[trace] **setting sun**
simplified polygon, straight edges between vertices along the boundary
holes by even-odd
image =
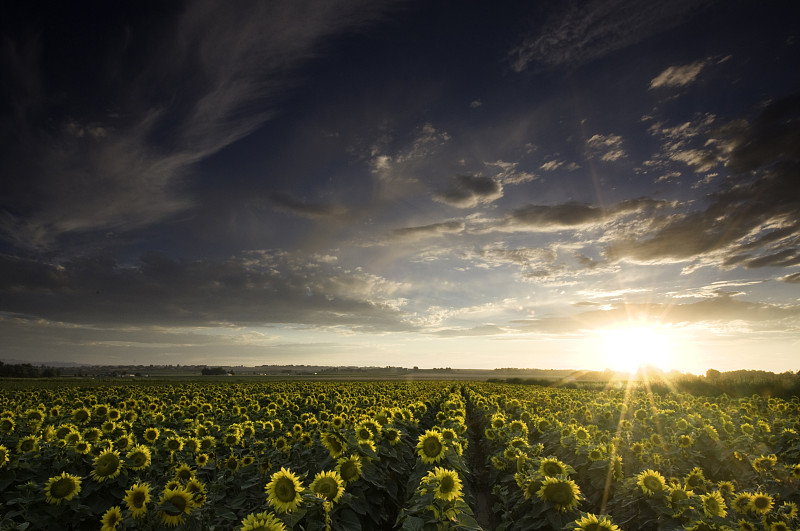
[[[626,327],[599,331],[600,335],[599,339],[602,352],[605,358],[605,366],[613,370],[634,373],[641,365],[650,365],[663,370],[671,370],[673,363],[673,346],[671,338],[655,327],[644,326],[640,327]]]

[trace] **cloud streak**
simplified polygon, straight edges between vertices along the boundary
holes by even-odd
[[[541,26],[524,39],[509,52],[510,67],[517,72],[522,72],[533,64],[542,67],[578,66],[634,44],[657,33],[671,29],[706,7],[689,0],[681,0],[665,3],[642,3],[635,0],[593,0],[567,2]]]
[[[302,323],[314,326],[346,326],[361,330],[403,330],[409,328],[401,322],[396,299],[404,286],[378,276],[342,268],[329,259],[292,256],[288,253],[258,251],[220,261],[177,261],[158,254],[145,255],[133,266],[122,266],[111,259],[97,258],[51,264],[0,255],[0,289],[4,312],[82,325],[111,326],[129,325],[174,327],[266,325],[272,323]]]
[[[0,203],[0,234],[8,242],[20,247],[41,250],[53,248],[63,235],[93,231],[125,231],[149,225],[194,206],[193,199],[185,194],[183,185],[193,165],[252,132],[272,116],[274,103],[293,83],[291,71],[308,58],[324,38],[376,21],[386,8],[358,0],[327,2],[321,5],[308,2],[253,2],[235,6],[211,0],[193,2],[161,32],[133,34],[132,39],[157,39],[158,45],[142,71],[117,70],[112,73],[121,79],[101,103],[112,110],[104,114],[69,119],[59,128],[43,127],[29,117],[35,111],[42,112],[50,96],[39,81],[47,50],[36,40],[25,49],[11,48],[12,60],[17,63],[14,100],[28,102],[13,116],[12,128],[18,131],[21,145],[7,167],[6,182],[13,181],[14,193],[6,187],[3,195],[29,199],[23,204]],[[39,86],[35,92],[24,87]]]

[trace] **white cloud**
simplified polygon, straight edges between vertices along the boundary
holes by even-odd
[[[593,158],[600,158],[600,160],[607,162],[612,162],[627,157],[622,145],[622,137],[613,134],[605,135],[596,134],[587,140],[586,144],[589,156]]]
[[[705,61],[698,61],[687,65],[679,66],[670,66],[663,71],[651,81],[649,88],[654,89],[664,87],[678,87],[685,86],[694,82],[701,71],[707,64]]]

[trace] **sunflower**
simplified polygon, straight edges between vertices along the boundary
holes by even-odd
[[[343,457],[338,459],[336,468],[335,469],[340,475],[345,484],[351,483],[357,481],[361,476],[362,464],[359,456],[355,455],[356,456]]]
[[[75,409],[71,412],[71,420],[78,424],[84,424],[88,423],[91,417],[91,413],[88,409],[84,407],[79,408]]]
[[[428,430],[419,436],[416,448],[419,456],[423,463],[428,464],[433,464],[443,460],[445,451],[444,442],[440,433],[432,430]]]
[[[189,465],[185,463],[180,463],[174,470],[174,479],[175,479],[183,483],[187,483],[190,479],[194,478],[195,474],[193,470]]]
[[[144,431],[142,436],[147,443],[153,445],[160,436],[160,430],[155,427],[149,427]]]
[[[165,439],[164,448],[170,452],[177,452],[183,449],[183,442],[180,438],[176,436],[172,436]]]
[[[462,493],[462,483],[457,473],[453,470],[443,468],[435,466],[434,470],[429,472],[426,478],[429,482],[434,484],[433,492],[434,498],[448,502],[452,501],[461,497]]]
[[[108,449],[103,451],[100,455],[96,456],[93,461],[94,468],[90,474],[92,478],[99,482],[101,482],[118,477],[122,470],[122,461],[117,451]]]
[[[124,451],[129,449],[134,443],[133,438],[129,435],[122,435],[115,440],[113,444],[114,448],[120,451]]]
[[[196,505],[200,506],[204,502],[206,493],[206,487],[204,483],[195,477],[194,477],[188,481],[184,487],[186,491],[190,493],[195,501]]]
[[[4,445],[0,445],[0,468],[2,468],[9,462],[8,451],[8,450]]]
[[[176,526],[182,523],[185,515],[190,514],[195,507],[191,494],[182,487],[171,488],[165,487],[160,500],[160,506],[159,515],[163,524],[169,526]]]
[[[667,488],[667,503],[670,508],[678,514],[680,514],[685,509],[689,499],[694,495],[693,491],[684,489],[678,485]]]
[[[310,486],[310,490],[317,496],[329,502],[335,503],[339,501],[344,492],[344,483],[339,473],[335,471],[324,471],[316,474],[314,479]]]
[[[321,441],[328,451],[332,459],[338,458],[343,452],[345,448],[345,443],[339,435],[333,432],[329,432],[321,435]]]
[[[750,506],[752,498],[752,494],[747,492],[740,492],[734,496],[731,504],[733,509],[740,514],[744,514],[750,510]]]
[[[9,434],[13,432],[15,428],[15,421],[11,418],[7,417],[3,417],[0,421],[0,432],[7,434]]]
[[[739,529],[739,531],[757,531],[757,527],[752,523],[751,523],[744,519],[739,519],[738,523]]]
[[[726,496],[731,496],[735,494],[736,488],[733,482],[729,481],[719,481],[717,484],[717,491],[718,489],[722,495]]]
[[[547,477],[542,481],[542,485],[536,495],[544,501],[552,503],[557,510],[562,511],[566,511],[574,509],[578,504],[580,500],[580,491],[578,486],[573,481],[562,475],[558,477]]]
[[[691,436],[684,434],[679,436],[677,444],[680,448],[688,448],[692,446],[694,442]]]
[[[265,512],[248,514],[242,521],[242,526],[239,531],[286,531],[285,524],[272,514]]]
[[[16,448],[18,453],[29,453],[37,451],[39,448],[39,444],[40,438],[33,435],[29,435],[19,439],[18,443]]]
[[[64,500],[69,501],[81,491],[81,481],[79,477],[62,472],[61,475],[52,477],[48,480],[44,490],[47,502],[53,504],[59,504]]]
[[[205,453],[200,453],[195,456],[195,462],[199,467],[203,467],[207,465],[209,460],[209,455]]]
[[[147,504],[151,499],[149,483],[135,483],[125,492],[124,501],[131,514],[135,519],[143,517],[147,512]]]
[[[774,467],[777,462],[777,457],[773,454],[766,456],[762,455],[759,457],[753,460],[752,465],[756,472],[762,473],[766,472],[770,470]]]
[[[541,459],[539,471],[543,476],[550,477],[554,477],[560,475],[566,475],[567,473],[566,465],[555,457],[546,457]]]
[[[268,495],[267,502],[279,512],[291,512],[300,506],[302,500],[301,495],[303,488],[297,476],[293,472],[283,467],[271,476],[271,481],[266,485],[265,489]]]
[[[725,517],[727,513],[725,501],[720,493],[715,491],[705,495],[701,495],[702,508],[705,515],[709,517]]]
[[[751,495],[750,501],[748,507],[753,512],[760,515],[765,515],[769,513],[773,507],[774,503],[772,496],[759,492]]]
[[[222,465],[226,470],[234,472],[238,470],[240,465],[239,461],[235,455],[230,455],[224,462]]]
[[[700,491],[702,492],[706,491],[706,478],[704,477],[704,473],[702,469],[698,467],[694,467],[687,475],[684,479],[684,483],[687,488],[694,491]]]
[[[364,422],[355,428],[355,435],[359,441],[370,440],[374,437],[374,433]]]
[[[783,522],[778,521],[770,523],[768,527],[766,525],[765,528],[768,531],[791,531],[791,528],[787,524]]]
[[[593,514],[589,513],[583,517],[574,521],[574,524],[577,525],[577,529],[584,531],[620,531],[620,529],[617,525],[613,524],[609,516],[606,515],[599,517]]]
[[[82,438],[90,443],[94,443],[98,441],[103,436],[102,431],[97,428],[93,427],[94,428],[89,428],[85,430],[82,434]]]
[[[664,492],[666,488],[666,483],[664,478],[659,472],[649,469],[640,473],[637,477],[638,481],[637,483],[646,496],[652,496],[658,493]]]
[[[151,451],[145,446],[141,445],[137,445],[126,454],[126,459],[131,469],[137,471],[143,470],[149,467],[151,463]]]
[[[101,519],[102,526],[100,531],[112,531],[116,530],[117,526],[123,519],[121,508],[118,506],[113,506],[106,511],[103,515]]]
[[[598,461],[604,458],[604,454],[601,448],[592,448],[588,453],[587,457],[588,457],[590,461]]]

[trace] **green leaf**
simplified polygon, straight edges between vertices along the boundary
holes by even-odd
[[[403,523],[402,530],[407,531],[420,531],[424,528],[425,522],[423,519],[417,517],[409,516]]]

